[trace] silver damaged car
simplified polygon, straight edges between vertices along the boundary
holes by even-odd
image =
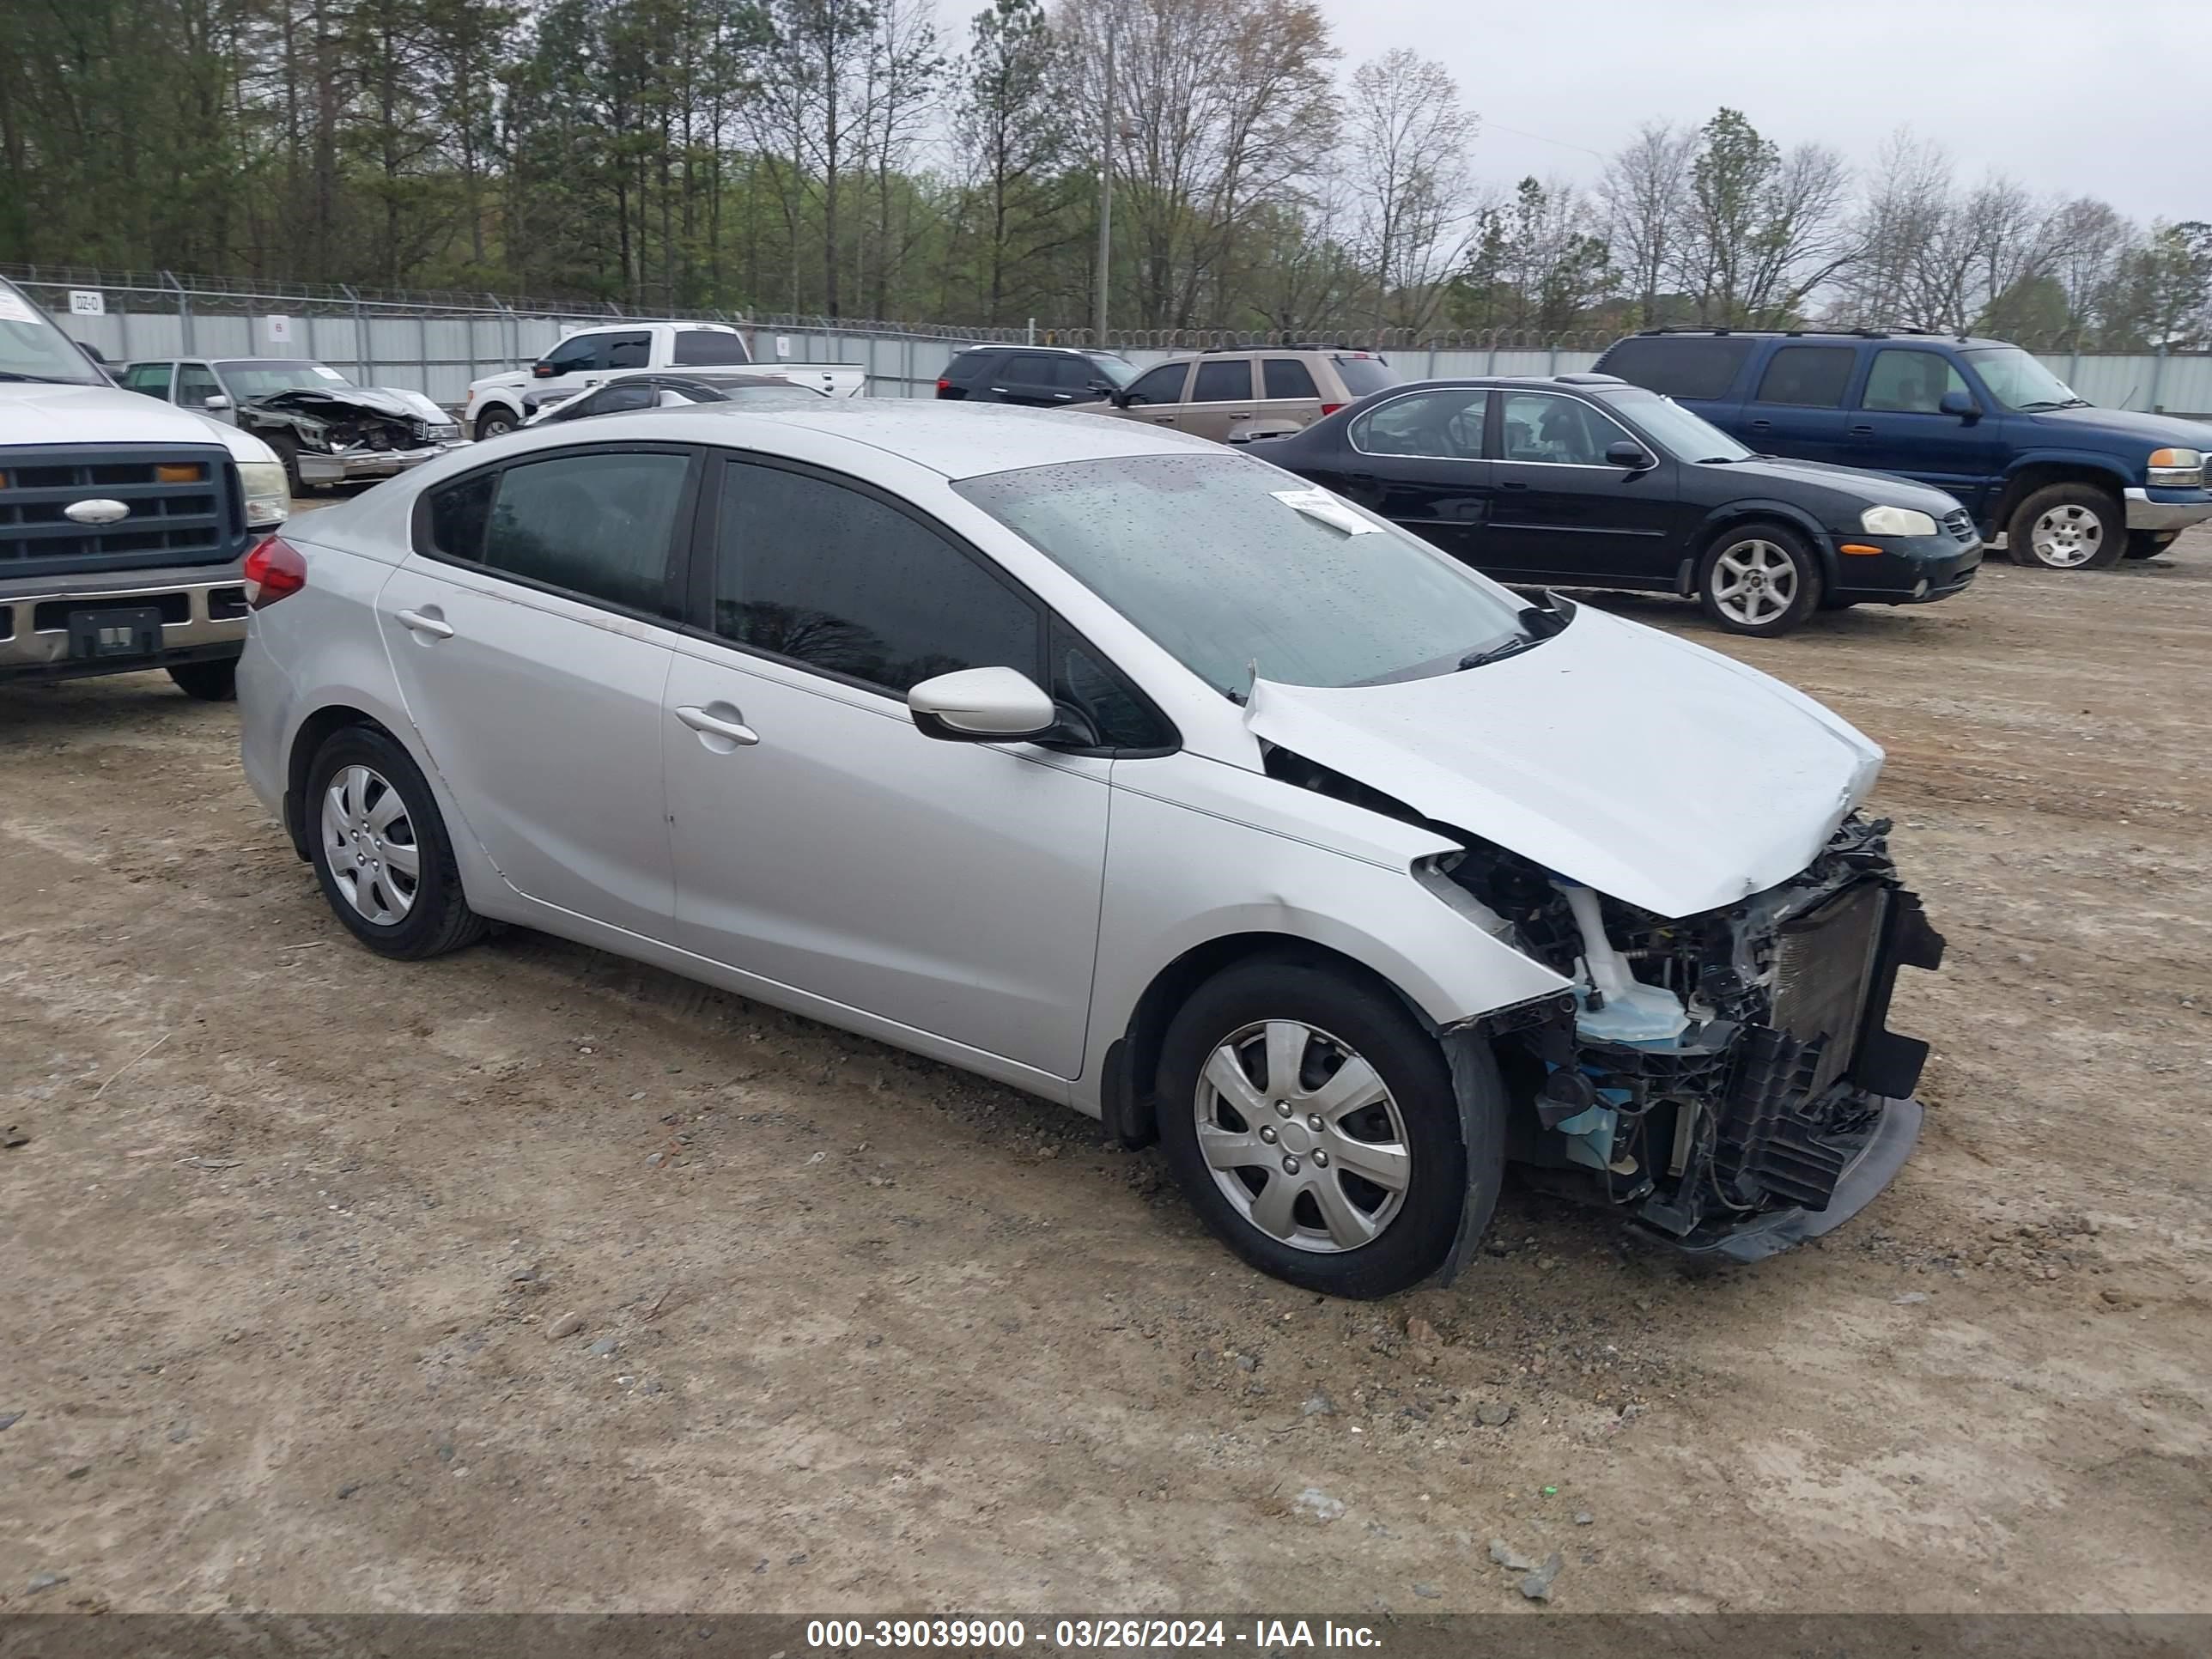
[[[1838,1224],[1887,1184],[1916,1139],[1923,1045],[1887,1025],[1898,969],[1936,967],[1942,945],[1893,869],[1882,823],[1859,813],[1881,753],[1846,723],[1784,684],[1696,645],[1561,599],[1521,599],[1364,510],[1247,455],[1155,428],[958,404],[879,402],[751,413],[735,404],[659,410],[525,431],[295,521],[250,556],[251,633],[238,676],[246,772],[356,939],[387,957],[428,957],[517,923],[635,957],[1066,1103],[1132,1146],[1156,1139],[1206,1224],[1255,1267],[1321,1292],[1370,1297],[1460,1269],[1487,1224],[1505,1168],[1682,1249],[1752,1260]]]

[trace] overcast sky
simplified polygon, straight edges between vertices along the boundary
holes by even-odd
[[[1861,163],[1901,124],[1944,145],[1967,180],[1991,167],[2008,172],[2039,192],[2100,196],[2133,218],[2212,219],[2212,104],[2205,72],[2212,59],[2212,5],[2126,6],[2115,0],[1320,0],[1349,64],[1402,45],[1443,61],[1485,125],[1474,161],[1480,177],[1504,180],[1555,173],[1588,181],[1601,164],[1587,151],[1610,152],[1650,116],[1698,125],[1723,104],[1742,109],[1762,132],[1783,143],[1823,141]]]

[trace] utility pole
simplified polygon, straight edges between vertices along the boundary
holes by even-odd
[[[1115,58],[1117,17],[1113,10],[1108,12],[1105,52],[1099,209],[1099,238],[1094,312],[1094,346],[1102,349],[1106,345],[1110,267],[1113,146],[1116,123],[1115,98]]]

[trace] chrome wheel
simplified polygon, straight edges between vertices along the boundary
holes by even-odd
[[[1728,620],[1747,627],[1763,627],[1772,623],[1788,613],[1798,599],[1800,579],[1796,565],[1787,550],[1768,540],[1754,538],[1735,544],[1720,553],[1709,580],[1713,605]]]
[[[320,817],[322,850],[333,882],[359,915],[372,924],[393,927],[405,919],[415,902],[421,876],[421,852],[403,798],[384,776],[368,767],[357,764],[344,767],[331,777],[324,796]]]
[[[2056,506],[2042,513],[2032,525],[2028,538],[2031,552],[2037,562],[2053,568],[2075,568],[2091,562],[2097,556],[2104,542],[2104,525],[2097,514],[2087,507],[2071,502]]]
[[[1412,1171],[1412,1152],[1400,1109],[1373,1066],[1340,1042],[1319,1030],[1295,1021],[1273,1020],[1243,1026],[1213,1050],[1201,1073],[1194,1100],[1199,1148],[1218,1188],[1242,1217],[1267,1236],[1301,1250],[1323,1254],[1354,1249],[1373,1242],[1393,1223],[1403,1205]]]

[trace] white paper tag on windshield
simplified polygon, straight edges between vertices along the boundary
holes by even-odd
[[[337,371],[325,365],[317,364],[313,366],[313,372],[324,378],[332,381],[343,381],[343,376]]]
[[[1271,492],[1275,498],[1292,508],[1353,535],[1379,532],[1380,528],[1326,490],[1317,488]]]
[[[24,301],[14,293],[4,289],[0,289],[0,320],[20,323],[32,323],[38,320],[38,313]]]

